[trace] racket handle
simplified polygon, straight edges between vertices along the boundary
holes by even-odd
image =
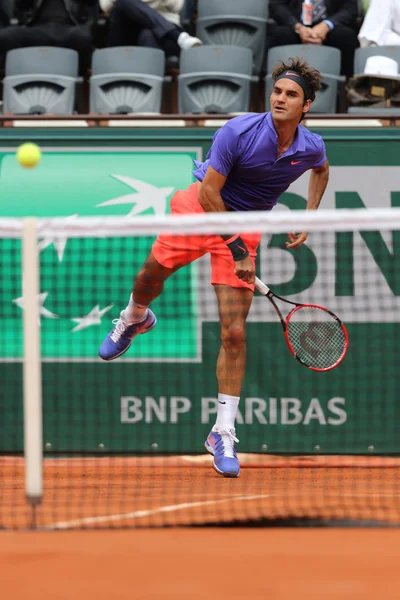
[[[266,284],[261,281],[258,277],[255,277],[255,286],[258,291],[262,294],[266,296],[269,292],[270,290]]]

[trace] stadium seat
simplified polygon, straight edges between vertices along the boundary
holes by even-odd
[[[142,47],[125,46],[108,48],[97,50],[93,53],[92,66],[92,75],[90,79],[90,111],[96,113],[120,114],[139,113],[148,113],[159,114],[161,110],[163,80],[164,82],[165,58],[164,52],[158,49]]]
[[[336,108],[338,93],[338,86],[339,82],[345,82],[345,78],[340,75],[341,63],[341,55],[340,50],[331,47],[301,44],[273,47],[268,51],[267,64],[267,74],[265,80],[266,85],[265,88],[266,92],[265,99],[267,110],[269,106],[269,98],[273,88],[272,71],[281,59],[285,62],[292,57],[300,57],[305,59],[308,63],[321,72],[323,76],[322,89],[317,93],[316,98],[311,107],[310,113],[316,113],[329,114],[336,113]]]
[[[3,84],[3,112],[17,114],[42,114],[49,113],[61,115],[71,115],[74,109],[76,84],[79,80],[78,75],[78,53],[70,49],[40,46],[42,47],[30,47],[12,50],[6,54],[5,73]]]
[[[400,46],[373,46],[365,48],[360,48],[356,49],[355,53],[354,62],[354,75],[360,74],[364,72],[366,62],[369,57],[377,55],[382,56],[388,57],[398,62],[400,71]]]
[[[191,113],[213,113],[220,114],[236,112],[247,112],[250,107],[250,93],[252,78],[253,59],[251,49],[228,46],[202,46],[185,50],[181,53],[180,72],[178,79],[178,109],[180,114]]]
[[[398,62],[400,72],[400,46],[373,46],[365,48],[358,48],[355,53],[354,64],[354,74],[357,75],[364,73],[366,62],[369,57],[377,55],[388,57]],[[353,114],[363,114],[372,116],[377,115],[383,115],[399,117],[400,115],[400,108],[379,108],[364,106],[366,107],[350,106],[347,112]]]
[[[264,61],[266,42],[266,32],[268,16],[268,2],[263,0],[218,0],[198,0],[198,14],[196,22],[196,34],[206,45],[227,45],[252,49],[254,62],[254,73],[260,74]]]

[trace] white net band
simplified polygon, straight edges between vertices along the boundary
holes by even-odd
[[[121,237],[157,235],[158,233],[195,234],[213,234],[218,233],[229,234],[253,232],[272,233],[286,233],[290,231],[326,232],[367,231],[391,231],[400,229],[400,208],[374,209],[365,209],[345,209],[309,211],[284,211],[278,210],[270,212],[266,211],[214,213],[163,216],[157,215],[134,217],[71,217],[45,218],[37,219],[37,232],[40,237],[96,238],[107,237]],[[0,218],[0,238],[18,238],[22,237],[23,219],[9,218]]]

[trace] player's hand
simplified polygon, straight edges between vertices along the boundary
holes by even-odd
[[[242,260],[235,262],[235,267],[234,272],[237,277],[242,280],[250,284],[253,284],[255,280],[255,266],[251,257],[248,256]]]
[[[292,232],[288,233],[288,235],[290,242],[285,242],[286,248],[298,248],[307,240],[308,234],[307,232],[298,233],[298,234]]]

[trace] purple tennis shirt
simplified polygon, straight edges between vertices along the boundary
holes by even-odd
[[[218,173],[227,177],[225,184],[221,191],[221,196],[228,208],[239,211],[260,210],[272,210],[282,193],[307,170],[322,166],[326,160],[325,144],[320,136],[311,132],[301,125],[298,126],[296,135],[290,148],[277,159],[278,145],[278,137],[272,119],[271,113],[250,113],[245,115],[236,117],[228,122],[215,133],[211,147],[204,162],[194,161],[196,168],[193,172],[198,181],[203,181],[207,169],[210,164]]]

